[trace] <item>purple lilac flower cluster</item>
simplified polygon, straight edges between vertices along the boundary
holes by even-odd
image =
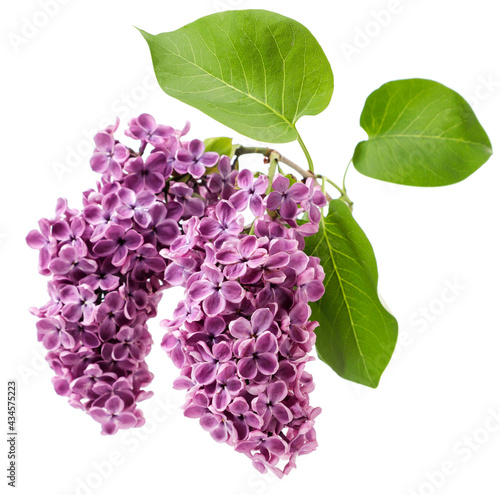
[[[229,157],[206,151],[200,140],[184,141],[189,125],[180,131],[159,124],[147,113],[131,120],[124,134],[141,142],[136,152],[114,138],[119,122],[97,133],[90,167],[102,176],[96,188],[83,192],[83,211],[69,209],[65,200],[58,200],[55,218],[39,220],[40,229],[29,232],[26,242],[39,251],[39,272],[52,277],[48,285],[50,302],[33,312],[38,318],[38,338],[48,350],[47,359],[56,376],[52,379],[57,393],[68,397],[70,404],[84,410],[102,425],[102,434],[112,434],[121,428],[140,427],[145,421],[136,403],[153,395],[144,389],[154,378],[144,361],[153,344],[146,322],[156,314],[163,290],[172,286],[185,286],[185,299],[179,303],[172,319],[161,322],[167,331],[162,346],[182,373],[173,386],[188,390],[184,415],[196,418],[217,442],[226,442],[251,457],[256,468],[263,472],[268,468],[280,476],[295,466],[295,458],[316,448],[314,420],[320,409],[310,407],[308,394],[314,387],[311,375],[304,370],[316,337],[308,303],[322,297],[324,274],[318,260],[303,253],[304,237],[317,232],[321,209],[327,200],[311,179],[290,185],[289,178],[277,174],[270,189],[267,176],[234,169]],[[244,216],[248,210],[255,216],[251,226],[245,227]],[[297,222],[305,214],[307,221]]]
[[[173,244],[161,253],[171,261],[164,276],[169,284],[186,286],[184,300],[179,303],[172,319],[161,322],[167,332],[161,344],[182,373],[174,383],[174,388],[187,390],[185,416],[199,419],[200,424],[217,442],[225,442],[249,456],[259,471],[271,470],[280,477],[295,467],[296,456],[313,451],[317,447],[313,421],[321,409],[309,405],[309,394],[314,387],[311,375],[304,370],[315,341],[316,322],[310,321],[311,310],[307,302],[320,300],[324,292],[324,273],[318,258],[310,257],[303,252],[304,236],[316,233],[319,209],[327,203],[324,194],[311,182],[290,184],[289,179],[281,175],[274,177],[271,194],[265,195],[269,180],[260,174],[256,179],[248,170],[241,170],[236,177],[237,190],[207,208],[203,219],[193,218],[187,222],[185,241]],[[255,216],[253,234],[245,232],[242,212],[249,208]],[[310,221],[299,226],[296,219],[307,210]],[[219,186],[210,192],[219,194]]]

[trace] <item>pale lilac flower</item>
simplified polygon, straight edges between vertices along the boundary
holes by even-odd
[[[211,239],[222,233],[230,235],[238,235],[243,229],[244,220],[242,215],[238,214],[233,206],[228,202],[223,200],[218,203],[214,212],[215,218],[211,217],[206,217],[201,220],[200,225],[200,233],[207,238]]]
[[[155,201],[155,195],[149,191],[143,190],[136,194],[133,190],[124,187],[119,190],[118,195],[123,205],[117,208],[117,215],[121,218],[126,219],[133,218],[139,226],[144,228],[147,227],[151,219],[151,217],[147,210]]]
[[[142,236],[133,230],[126,231],[124,227],[112,223],[105,231],[104,239],[97,242],[94,247],[94,253],[99,256],[107,256],[113,254],[111,262],[116,266],[122,266],[125,262],[129,251],[133,251],[139,247],[142,244],[143,240]]]
[[[143,330],[142,326],[139,325],[133,328],[129,326],[122,326],[120,330],[115,337],[119,342],[113,345],[112,356],[114,360],[119,361],[129,358],[129,357],[138,361],[142,360],[143,356],[141,345]]]
[[[285,406],[282,402],[288,395],[288,389],[286,383],[282,381],[276,381],[269,385],[266,392],[258,395],[252,402],[252,407],[257,414],[262,417],[265,424],[269,422],[272,417],[276,418],[281,424],[286,425],[294,418],[289,408]]]
[[[137,420],[134,414],[130,412],[124,411],[124,402],[119,396],[113,396],[105,402],[104,408],[94,407],[89,410],[89,414],[97,421],[102,424],[102,434],[107,435],[114,434],[120,428],[131,428],[136,424]]]
[[[26,239],[27,243],[31,248],[39,250],[39,272],[43,275],[49,274],[48,266],[51,260],[51,256],[55,250],[56,242],[55,238],[52,237],[50,233],[51,225],[47,220],[43,219],[38,222],[39,224],[40,231],[36,230],[30,231]]]
[[[213,345],[212,350],[203,342],[199,342],[196,347],[199,356],[202,361],[196,364],[193,368],[193,377],[195,381],[201,385],[206,385],[214,382],[218,371],[221,364],[230,360],[232,356],[232,350],[227,342],[221,342]]]
[[[229,200],[235,192],[236,178],[238,175],[238,170],[232,170],[230,158],[224,155],[220,157],[218,165],[219,172],[215,172],[209,176],[209,179],[207,185],[208,189],[213,193],[220,193],[221,199]]]
[[[242,441],[247,439],[251,428],[255,431],[263,427],[263,419],[253,411],[251,411],[247,402],[243,397],[237,397],[229,404],[228,409],[229,412],[234,415],[233,425],[236,432],[238,441]]]
[[[129,123],[129,129],[125,129],[125,134],[130,137],[152,144],[154,146],[159,146],[163,144],[167,138],[174,134],[174,130],[172,127],[163,125],[157,125],[155,120],[150,114],[141,114],[139,117],[131,119]]]
[[[243,379],[254,379],[258,372],[266,375],[272,375],[277,372],[279,367],[277,355],[278,345],[276,337],[270,332],[266,331],[261,334],[255,339],[249,339],[243,342],[238,347],[238,358],[240,358],[238,365],[238,372]]]
[[[97,296],[91,289],[89,286],[84,285],[77,287],[72,285],[68,285],[61,288],[60,295],[61,300],[64,304],[62,311],[62,316],[68,320],[74,322],[79,320],[83,317],[83,324],[86,325],[92,323],[94,315],[95,303]]]
[[[169,246],[180,234],[179,227],[177,221],[182,216],[180,215],[176,218],[172,218],[167,209],[162,203],[154,203],[148,210],[150,221],[147,227],[143,230],[141,230],[141,234],[144,238],[144,242],[154,245],[161,244]],[[182,208],[180,204],[178,205]]]
[[[99,381],[103,381],[108,383],[112,383],[117,377],[117,375],[113,373],[104,373],[100,367],[96,364],[90,364],[85,369],[82,376],[72,381],[70,386],[73,392],[82,395],[86,395],[95,385]]]
[[[123,174],[122,166],[129,156],[129,151],[123,144],[117,143],[112,135],[106,132],[98,132],[94,139],[96,146],[93,156],[91,157],[90,164],[93,171],[100,173],[109,173],[114,179],[121,179]]]
[[[214,152],[204,152],[205,146],[202,141],[196,139],[188,143],[187,148],[179,148],[175,156],[174,168],[178,173],[183,174],[189,173],[191,175],[196,179],[200,178],[205,172],[205,168],[214,166],[217,162],[219,158],[218,154]]]
[[[117,291],[107,293],[103,301],[97,308],[95,321],[99,324],[99,336],[102,341],[107,341],[114,337],[117,331],[117,327],[128,322],[123,310],[125,303],[125,301]]]
[[[309,220],[315,224],[319,224],[321,217],[321,208],[325,207],[328,203],[324,194],[322,193],[321,188],[314,180],[313,178],[308,178],[306,181],[306,185],[309,189],[309,193],[307,198],[301,203],[302,207],[308,212],[308,216]]]
[[[232,242],[224,243],[221,249],[217,252],[216,257],[217,261],[225,265],[224,270],[224,275],[229,279],[234,280],[244,276],[248,269],[253,269],[263,265],[267,260],[269,256],[267,250],[263,248],[258,248],[259,244],[257,238],[249,235],[237,241],[236,243]]]
[[[216,383],[215,392],[212,401],[213,406],[217,412],[224,412],[233,399],[236,396],[243,390],[244,386],[243,382],[236,376],[236,364],[232,362],[222,364],[220,367],[216,377]]]
[[[80,279],[88,274],[94,273],[97,268],[97,262],[91,259],[87,259],[80,254],[76,248],[70,245],[65,245],[60,249],[58,257],[52,259],[47,268],[55,275],[68,275],[75,279]]]
[[[250,321],[243,317],[241,317],[232,322],[229,327],[232,336],[238,339],[243,339],[256,338],[263,332],[269,330],[274,320],[274,314],[267,308],[258,308],[252,315]]]
[[[48,318],[43,318],[37,322],[38,340],[41,341],[46,349],[52,350],[60,346],[70,349],[76,344],[71,334],[66,331],[65,327],[65,323],[63,319],[59,317],[50,317]]]
[[[169,177],[172,171],[172,165],[167,163],[167,158],[163,152],[156,152],[149,155],[145,162],[141,156],[127,162],[125,169],[128,173],[124,180],[124,186],[130,189],[137,193],[144,189],[158,194],[165,186],[165,177]]]
[[[246,169],[239,172],[237,180],[240,190],[231,196],[230,200],[237,211],[244,211],[249,203],[251,212],[257,217],[262,216],[265,210],[262,195],[266,192],[269,182],[268,176],[259,175],[255,180],[250,170]]]
[[[93,392],[99,396],[99,397],[92,402],[92,407],[104,407],[107,400],[114,396],[119,397],[123,402],[126,409],[132,407],[136,398],[134,394],[130,383],[128,379],[124,377],[120,377],[116,381],[110,382],[102,380],[97,381],[92,388]]]
[[[224,281],[223,275],[215,265],[211,265],[205,264],[202,268],[205,278],[201,280],[194,282],[190,288],[188,294],[195,301],[203,301],[202,305],[204,310],[208,316],[215,316],[224,311],[227,301],[236,303],[241,301],[244,296],[244,291],[240,284],[234,281]]]
[[[112,291],[118,287],[121,278],[117,275],[119,268],[111,263],[112,257],[108,256],[100,259],[100,263],[94,272],[81,279],[79,283],[89,285],[92,290],[100,289],[103,291]]]
[[[297,204],[306,199],[310,190],[306,185],[299,182],[295,183],[290,187],[290,180],[278,173],[273,180],[272,186],[273,190],[266,199],[266,208],[272,211],[279,209],[282,217],[287,220],[292,219],[296,216],[298,209]]]
[[[205,205],[202,199],[196,197],[192,197],[194,190],[183,182],[179,182],[171,185],[169,189],[169,193],[174,195],[176,201],[183,206],[183,217],[202,217],[205,208]]]

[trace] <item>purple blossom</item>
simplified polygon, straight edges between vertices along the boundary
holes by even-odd
[[[97,264],[94,260],[83,258],[76,248],[70,245],[64,245],[59,252],[58,257],[52,259],[47,268],[55,275],[67,275],[74,279],[80,279],[88,274],[94,273],[97,268]]]
[[[224,275],[229,279],[234,280],[244,276],[248,269],[253,269],[263,265],[267,260],[269,256],[267,250],[263,248],[258,248],[259,244],[257,238],[249,235],[239,240],[235,243],[231,242],[224,243],[221,249],[217,252],[216,257],[217,261],[225,265],[224,270]]]
[[[123,144],[117,143],[112,135],[106,132],[98,132],[94,139],[96,147],[93,155],[90,160],[90,164],[93,171],[103,174],[104,173],[109,173],[114,179],[121,179],[123,174],[122,166],[129,156],[129,151]]]
[[[107,256],[113,254],[111,261],[114,266],[121,266],[126,262],[126,258],[129,252],[137,249],[142,244],[143,240],[142,236],[133,230],[126,231],[126,229],[120,225],[112,224],[107,229],[104,235],[105,239],[98,241],[94,247],[94,253],[99,256]]]
[[[106,402],[103,408],[93,407],[89,410],[89,414],[97,421],[102,424],[102,433],[105,435],[115,434],[119,428],[130,428],[134,426],[137,420],[134,414],[130,412],[124,411],[125,404],[119,396],[111,396]]]
[[[267,308],[259,308],[252,314],[250,322],[245,317],[241,317],[230,323],[230,332],[232,336],[238,339],[243,339],[256,338],[263,332],[269,330],[274,320],[274,314]]]
[[[287,424],[294,418],[289,408],[285,406],[282,402],[288,395],[288,389],[286,383],[282,381],[277,381],[270,384],[269,385],[266,392],[258,395],[252,402],[252,407],[260,417],[262,417],[265,423],[269,422],[272,416],[283,425]]]
[[[238,175],[238,170],[232,170],[230,158],[224,155],[219,158],[218,168],[219,172],[215,172],[211,174],[207,184],[209,190],[213,193],[220,193],[221,199],[229,200],[235,191],[236,179]]]
[[[295,218],[298,210],[297,204],[306,199],[310,190],[306,185],[299,182],[295,183],[290,187],[290,180],[280,174],[277,174],[274,179],[272,184],[273,190],[266,199],[266,207],[272,211],[279,209],[282,217],[287,220]]]
[[[271,332],[267,331],[261,334],[255,339],[249,339],[243,342],[238,348],[238,372],[242,378],[249,379],[255,378],[258,372],[267,375],[272,375],[277,372],[279,367],[277,354],[278,344],[276,337]]]
[[[141,114],[139,117],[131,119],[129,123],[129,129],[125,129],[125,134],[130,137],[152,144],[154,146],[159,146],[165,143],[166,139],[174,134],[174,129],[169,126],[162,125],[158,125],[153,117],[148,114]]]
[[[243,230],[243,225],[244,221],[242,216],[238,214],[233,206],[229,202],[222,200],[217,205],[214,212],[214,217],[206,217],[201,220],[200,225],[200,233],[207,238],[211,239],[221,234],[222,233],[235,236]]]
[[[95,302],[97,298],[96,294],[91,290],[90,286],[82,285],[78,287],[71,285],[66,285],[61,289],[60,294],[61,301],[65,304],[62,310],[62,316],[72,322],[78,321],[83,315],[83,324],[86,325],[92,323],[94,316]]]
[[[213,383],[217,374],[220,364],[229,361],[232,356],[231,348],[227,342],[221,342],[213,345],[212,350],[203,342],[199,342],[197,345],[197,353],[201,361],[193,367],[193,377],[195,381],[201,385],[205,385]]]
[[[227,301],[237,303],[243,299],[244,295],[244,291],[240,284],[234,281],[225,281],[222,272],[214,265],[205,264],[202,269],[205,278],[194,282],[190,288],[188,293],[190,298],[197,302],[202,301],[203,309],[208,316],[215,316],[223,312],[226,306]]]
[[[230,413],[234,416],[233,426],[237,434],[237,438],[240,442],[247,439],[251,428],[255,431],[261,429],[264,423],[262,417],[251,411],[247,402],[243,397],[237,397],[229,404],[228,409]]]
[[[54,252],[57,241],[50,233],[51,223],[45,219],[39,220],[40,231],[36,230],[30,231],[26,238],[27,243],[31,248],[39,250],[39,263],[38,267],[40,274],[45,275],[51,274],[49,269],[48,271],[48,266],[51,260],[51,256]]]
[[[150,221],[146,229],[140,230],[145,242],[153,245],[160,244],[168,246],[180,235],[179,227],[177,221],[180,217],[180,214],[177,219],[170,216],[166,207],[160,203],[154,203],[148,210]]]
[[[244,211],[249,203],[251,212],[257,217],[262,216],[265,210],[262,195],[266,192],[269,182],[268,177],[261,175],[254,179],[253,174],[247,169],[243,169],[238,175],[237,179],[240,190],[231,196],[230,200],[237,211]]]
[[[134,191],[124,187],[119,190],[118,195],[123,205],[117,208],[117,215],[121,218],[126,219],[133,218],[138,225],[143,228],[147,227],[151,219],[151,217],[147,210],[152,205],[155,200],[154,194],[146,190],[141,191],[136,195]]]
[[[59,317],[50,317],[41,319],[37,322],[38,340],[41,341],[46,349],[51,350],[61,346],[70,349],[76,344],[71,334],[66,331],[65,326],[65,320]]]
[[[312,180],[290,186],[288,179],[278,174],[273,182],[274,191],[267,196],[268,177],[232,169],[230,157],[220,157],[215,153],[205,153],[202,141],[180,142],[188,127],[181,131],[158,125],[151,116],[144,114],[132,120],[126,134],[141,141],[139,151],[131,151],[113,138],[119,122],[98,133],[92,164],[103,175],[96,188],[83,192],[83,211],[68,208],[66,200],[58,200],[54,219],[41,219],[38,231],[29,232],[26,242],[39,251],[39,272],[52,277],[48,285],[50,300],[43,307],[30,309],[39,319],[37,327],[38,338],[48,350],[47,360],[55,375],[52,380],[56,393],[66,397],[71,405],[87,413],[102,424],[103,434],[114,434],[119,428],[140,427],[146,421],[136,405],[153,394],[145,389],[154,378],[145,361],[153,342],[146,323],[156,315],[163,291],[174,285],[185,287],[185,296],[175,309],[172,319],[160,323],[165,332],[161,345],[180,372],[173,388],[186,391],[185,416],[199,419],[201,426],[218,442],[225,442],[248,456],[259,471],[269,470],[281,477],[295,467],[297,457],[316,449],[314,422],[319,410],[309,405],[309,395],[315,387],[311,375],[305,370],[314,341],[317,322],[311,321],[308,303],[322,296],[324,273],[317,258],[303,254],[304,237],[318,231],[319,208],[327,204],[324,196]],[[251,226],[245,227],[242,213],[248,206],[256,218]],[[218,164],[218,171],[206,175],[206,168]],[[154,149],[145,155],[146,144],[152,144]],[[306,223],[297,223],[305,212]],[[276,212],[265,214],[264,207]]]
[[[123,310],[125,301],[117,291],[107,293],[103,302],[98,306],[96,314],[96,320],[99,324],[99,336],[102,341],[107,341],[114,337],[117,329],[119,326],[128,322]]]
[[[205,146],[202,141],[196,139],[191,141],[190,141],[186,148],[179,148],[175,156],[174,168],[178,173],[183,174],[189,173],[193,178],[198,179],[205,173],[205,168],[214,166],[217,162],[219,158],[218,154],[214,152],[204,152]]]
[[[147,190],[153,193],[159,193],[165,186],[165,177],[170,176],[172,169],[172,165],[167,163],[166,155],[162,152],[157,152],[149,155],[145,162],[141,156],[127,162],[125,169],[128,173],[124,180],[124,186],[130,189],[137,193],[143,190]]]

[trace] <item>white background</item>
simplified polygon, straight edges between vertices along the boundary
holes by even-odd
[[[81,206],[81,191],[93,186],[97,177],[88,166],[93,131],[119,114],[123,123],[141,112],[153,113],[161,123],[182,127],[186,119],[192,122],[191,138],[231,135],[246,145],[249,141],[161,92],[152,78],[148,48],[133,24],[153,33],[173,30],[199,17],[222,9],[267,8],[301,21],[313,32],[329,57],[336,78],[332,105],[321,115],[299,121],[299,128],[319,171],[339,181],[357,142],[365,137],[357,122],[366,96],[386,81],[410,77],[432,78],[456,90],[472,103],[495,148],[499,146],[500,85],[498,9],[492,0],[428,0],[286,1],[204,0],[172,2],[156,0],[128,1],[52,1],[51,15],[43,14],[41,0],[23,0],[2,6],[2,38],[1,118],[2,156],[0,239],[1,312],[3,329],[2,390],[8,378],[18,379],[18,493],[43,495],[169,493],[239,495],[284,493],[297,494],[313,489],[316,493],[393,495],[500,494],[500,431],[486,431],[500,428],[499,238],[498,225],[500,173],[496,156],[471,177],[458,185],[430,190],[393,186],[365,178],[351,168],[347,178],[348,191],[355,204],[355,216],[374,245],[380,271],[380,291],[401,324],[398,351],[375,391],[342,380],[319,360],[308,366],[318,385],[310,400],[324,409],[317,421],[318,451],[299,459],[298,469],[281,481],[257,474],[246,457],[218,444],[192,420],[183,417],[179,409],[184,393],[170,389],[176,370],[159,346],[162,334],[158,318],[149,324],[156,344],[149,358],[156,396],[142,405],[149,423],[141,430],[128,430],[110,438],[99,435],[99,425],[53,392],[48,367],[41,361],[42,345],[36,342],[35,320],[26,309],[46,302],[45,279],[37,274],[37,253],[25,246],[25,237],[41,216],[52,217],[57,196],[67,197],[72,206]],[[160,317],[169,317],[180,294],[173,291],[161,302]],[[297,144],[279,145],[280,152],[301,163],[305,162]],[[6,443],[2,440],[0,471],[6,473]],[[393,12],[383,27],[378,13],[391,7]],[[363,47],[361,31],[369,31]],[[349,44],[357,52],[346,56]]]

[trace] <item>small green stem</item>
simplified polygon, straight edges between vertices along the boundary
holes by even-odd
[[[314,167],[311,156],[310,155],[299,133],[297,131],[297,139],[307,159],[308,163],[309,171],[313,173],[314,173]]]
[[[276,168],[278,167],[280,155],[276,152],[275,151],[271,151],[269,155],[269,159],[270,163],[268,175],[269,180],[269,184],[267,190],[266,189],[266,194],[270,193],[272,189],[272,183],[274,176],[276,172]]]
[[[343,186],[344,192],[346,189],[345,183],[346,179],[346,176],[349,168],[352,162],[352,157],[348,164],[345,170],[343,178]]]
[[[279,163],[282,163],[288,166],[300,174],[304,178],[312,178],[319,186],[318,179],[322,179],[322,189],[328,201],[333,199],[324,191],[325,181],[332,185],[341,194],[340,199],[347,203],[352,212],[353,207],[353,203],[348,196],[345,189],[345,173],[344,176],[344,187],[341,187],[325,176],[319,174],[315,174],[312,170],[306,170],[301,167],[271,148],[255,147],[247,147],[241,146],[235,150],[236,159],[245,154],[262,154],[269,160],[270,164],[269,174],[270,184],[266,193],[268,194],[271,190],[271,184]],[[311,159],[304,146],[304,150],[309,159]],[[311,161],[309,165],[313,165]]]

